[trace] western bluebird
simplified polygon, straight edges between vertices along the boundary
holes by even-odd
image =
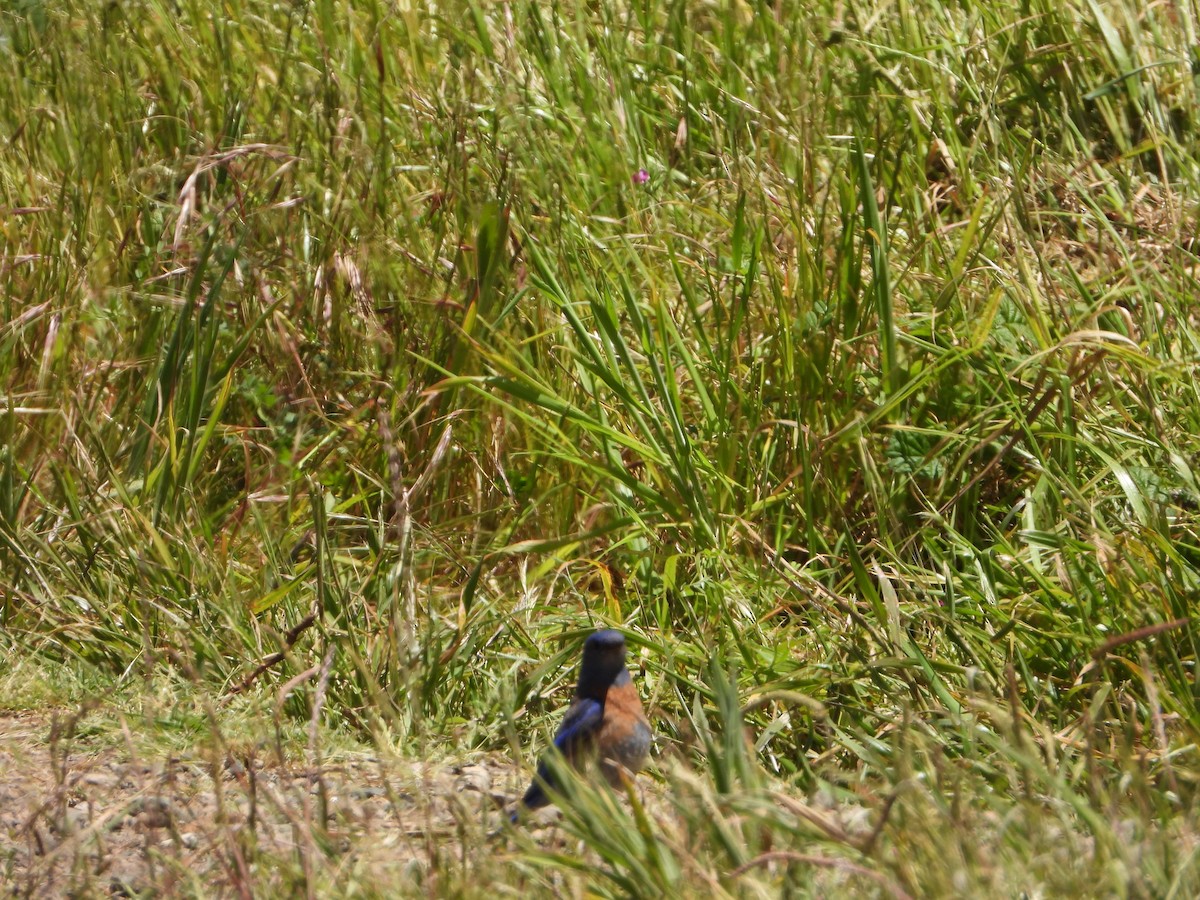
[[[639,696],[626,665],[626,646],[624,637],[616,630],[603,630],[590,635],[584,643],[582,663],[573,701],[554,739],[554,747],[547,754],[558,752],[574,769],[581,770],[590,760],[598,760],[603,775],[612,787],[618,787],[645,765],[651,742],[651,730]],[[545,755],[540,763],[535,777],[512,817],[515,823],[521,810],[534,810],[548,805],[551,801],[545,789],[558,787]]]

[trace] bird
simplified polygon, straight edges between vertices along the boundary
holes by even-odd
[[[627,649],[624,636],[616,630],[606,629],[591,634],[584,643],[578,681],[572,702],[554,739],[553,746],[540,760],[536,775],[510,819],[516,823],[522,812],[539,809],[552,803],[548,791],[558,787],[548,759],[557,753],[578,772],[594,761],[598,762],[602,776],[613,788],[621,788],[645,765],[650,749],[652,732],[639,695],[626,666]]]

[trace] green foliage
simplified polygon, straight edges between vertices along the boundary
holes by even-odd
[[[564,826],[601,864],[597,870],[525,841],[498,875],[556,891],[562,878],[612,894],[877,892],[890,895],[1194,893],[1198,709],[1194,599],[1200,586],[1195,206],[1198,182],[1194,13],[1115,0],[994,5],[707,2],[200,3],[10,4],[0,19],[0,435],[0,617],[5,652],[81,672],[118,695],[166,682],[253,704],[336,649],[323,716],[329,725],[429,754],[528,745],[560,710],[579,636],[604,623],[635,635],[660,738],[670,822],[583,785]],[[817,807],[856,807],[872,824],[853,835]],[[297,699],[282,713],[306,722],[313,701]]]

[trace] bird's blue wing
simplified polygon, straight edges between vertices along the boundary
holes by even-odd
[[[577,755],[601,727],[604,715],[604,706],[596,700],[579,698],[569,707],[554,740],[554,746],[570,765],[577,765]],[[548,804],[551,800],[546,793],[546,788],[556,789],[557,787],[550,764],[545,755],[539,763],[536,776],[522,800],[522,805],[528,809],[536,809]],[[517,821],[518,815],[514,811],[512,820]]]
[[[575,701],[568,710],[554,740],[555,747],[570,761],[574,762],[576,751],[596,733],[602,723],[604,712],[603,704],[593,699],[580,698]]]

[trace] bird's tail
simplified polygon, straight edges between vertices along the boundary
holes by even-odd
[[[513,823],[517,823],[524,812],[532,811],[550,805],[551,800],[546,791],[546,786],[552,783],[552,777],[547,766],[543,763],[538,766],[537,774],[523,797],[512,814],[510,818]]]

